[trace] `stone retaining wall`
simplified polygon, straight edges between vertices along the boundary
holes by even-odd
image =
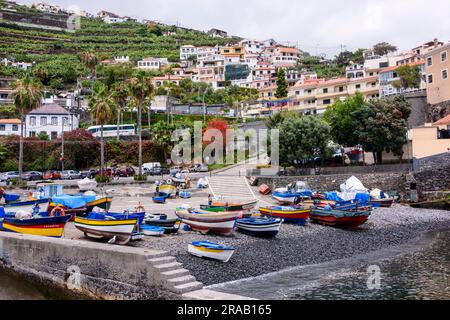
[[[55,288],[73,292],[74,294],[97,299],[180,299],[182,294],[191,291],[201,289],[201,283],[195,282],[191,290],[182,290],[176,287],[178,279],[188,278],[192,281],[186,270],[180,270],[184,272],[184,278],[165,277],[163,272],[168,271],[170,267],[178,268],[182,265],[174,262],[175,258],[168,256],[166,252],[146,249],[64,239],[57,239],[9,233],[0,233],[0,267],[12,272],[17,273],[45,288]],[[159,265],[154,261],[158,260],[172,262]],[[173,285],[169,284],[173,280]]]

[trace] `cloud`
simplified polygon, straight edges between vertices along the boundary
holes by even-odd
[[[405,50],[437,37],[443,41],[450,40],[450,20],[447,15],[450,10],[450,0],[429,0],[425,3],[421,0],[347,0],[343,1],[329,0],[308,1],[304,0],[153,0],[96,0],[46,0],[62,6],[76,5],[94,14],[103,9],[123,15],[159,20],[171,24],[177,24],[202,30],[213,28],[223,29],[234,35],[258,39],[274,38],[278,40],[300,45],[301,48],[314,53],[321,52],[333,55],[340,51],[342,45],[351,50],[369,47],[381,41],[387,41]],[[36,0],[17,0],[22,3],[32,3]]]

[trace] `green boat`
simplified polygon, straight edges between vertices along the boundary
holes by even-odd
[[[200,206],[201,210],[207,211],[210,212],[233,212],[246,211],[250,211],[254,209],[258,201],[254,200],[249,202],[243,203],[232,203],[218,202],[214,202],[210,205],[202,205]]]

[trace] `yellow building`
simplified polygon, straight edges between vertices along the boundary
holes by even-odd
[[[450,151],[450,115],[432,124],[426,124],[425,126],[413,128],[412,131],[412,145],[413,157],[417,158],[421,158],[443,153]]]
[[[450,101],[450,82],[449,78],[450,64],[450,43],[442,46],[438,46],[424,55],[425,61],[425,71],[426,75],[428,104],[436,104],[447,101]]]

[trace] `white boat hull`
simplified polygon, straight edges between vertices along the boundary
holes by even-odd
[[[160,231],[154,231],[146,230],[141,231],[143,232],[145,236],[151,236],[155,237],[162,236],[164,234],[164,230]]]
[[[221,250],[205,248],[201,247],[197,247],[189,243],[188,248],[188,252],[193,255],[199,257],[203,258],[207,258],[217,260],[224,262],[228,262],[233,254],[235,250]]]
[[[75,221],[75,227],[76,227],[80,230],[94,236],[97,235],[97,236],[120,235],[131,236],[135,227],[135,225],[127,225],[105,226],[87,226],[84,224],[76,223]]]
[[[31,204],[29,205],[19,206],[15,206],[11,207],[7,206],[4,207],[5,213],[17,213],[18,211],[31,212],[32,212],[35,205],[36,204]],[[42,212],[47,212],[48,210],[49,202],[45,202],[47,203],[43,203],[39,204],[39,211]]]
[[[244,230],[251,232],[260,233],[264,233],[277,232],[280,230],[281,226],[281,222],[268,225],[253,225],[243,224],[238,222],[237,225],[238,228]]]
[[[235,224],[235,220],[228,221],[222,222],[204,222],[188,220],[184,219],[183,221],[184,223],[189,225],[193,230],[199,231],[203,233],[208,233],[209,231],[222,233],[227,234],[231,234],[234,228]]]

